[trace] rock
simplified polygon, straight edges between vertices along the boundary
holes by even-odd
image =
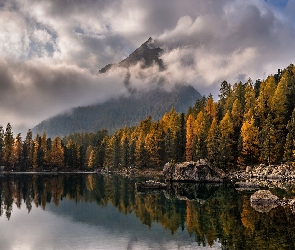
[[[246,173],[250,173],[252,170],[251,166],[247,166],[245,171]]]
[[[236,182],[235,184],[235,188],[238,190],[244,191],[245,189],[245,191],[248,190],[253,190],[261,188],[261,187],[258,183],[252,182]]]
[[[201,182],[222,182],[222,181],[225,177],[225,173],[221,170],[213,167],[208,164],[205,160],[201,160],[197,162],[195,162],[171,163],[166,163],[163,170],[163,174],[166,181],[180,181]]]
[[[252,195],[251,195],[250,199],[251,205],[256,211],[261,212],[263,213],[268,212],[272,209],[278,206],[279,200],[279,198],[271,193],[269,190],[258,190]]]
[[[147,180],[149,181],[136,182],[135,185],[136,190],[140,192],[143,191],[147,190],[151,190],[166,189],[167,185],[167,184],[151,180]]]

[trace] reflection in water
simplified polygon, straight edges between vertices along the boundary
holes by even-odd
[[[32,236],[38,242],[38,246],[27,245],[27,249],[46,249],[50,248],[77,249],[81,246],[85,249],[103,249],[110,244],[110,249],[153,249],[157,248],[168,249],[191,249],[196,248],[207,249],[295,249],[295,215],[286,207],[278,207],[273,209],[268,213],[259,213],[251,207],[249,199],[251,193],[239,192],[233,188],[226,185],[184,184],[174,184],[165,192],[136,193],[134,186],[136,180],[116,176],[80,175],[9,175],[1,176],[0,190],[1,210],[0,249],[16,248],[17,244],[22,244],[22,249],[26,249],[25,245],[30,243],[24,240]],[[276,190],[278,196],[288,196],[291,192]],[[14,240],[19,232],[18,242]]]

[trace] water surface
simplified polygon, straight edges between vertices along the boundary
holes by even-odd
[[[267,213],[258,212],[250,204],[249,197],[253,192],[238,191],[232,185],[226,184],[220,185],[206,184],[175,184],[168,191],[141,193],[137,193],[134,188],[136,180],[117,176],[104,176],[85,174],[67,175],[4,175],[0,177],[1,211],[0,224],[0,249],[150,249],[295,249],[295,216],[288,207],[277,207],[272,209]],[[278,196],[289,198],[293,196],[294,190],[277,189],[272,191]]]

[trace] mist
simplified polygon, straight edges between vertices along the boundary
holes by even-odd
[[[15,131],[23,132],[44,120],[61,112],[68,112],[71,108],[99,103],[123,95],[127,96],[137,91],[147,91],[160,85],[168,91],[178,84],[188,84],[193,86],[203,95],[211,94],[217,99],[220,84],[224,79],[232,84],[240,81],[245,82],[249,77],[253,80],[264,79],[267,75],[272,74],[294,62],[295,42],[295,0],[283,1],[271,1],[255,0],[245,1],[239,0],[201,1],[189,0],[179,1],[175,0],[161,1],[154,0],[148,1],[117,0],[99,1],[71,1],[3,0],[0,5],[0,125],[5,126],[10,121]],[[116,68],[104,74],[97,74],[98,70],[110,63],[119,63],[151,36],[164,51],[161,57],[167,70],[159,71],[157,65],[143,69],[140,64],[132,66],[129,70]]]

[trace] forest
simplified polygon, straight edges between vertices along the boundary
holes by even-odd
[[[34,135],[29,129],[26,136],[23,140],[22,135],[18,134],[14,137],[11,124],[7,124],[6,129],[0,126],[0,163],[6,170],[21,171],[33,169],[38,170],[66,169],[70,170],[83,169],[93,170],[101,168],[116,169],[134,167],[141,169],[152,168],[161,170],[166,162],[195,161],[199,159],[206,159],[215,166],[227,171],[239,170],[246,166],[263,163],[268,164],[278,164],[282,162],[292,164],[295,160],[295,66],[292,64],[283,70],[279,69],[277,73],[269,76],[264,80],[257,80],[253,82],[250,78],[245,82],[239,82],[232,85],[224,80],[220,85],[219,98],[216,102],[212,95],[204,96],[196,101],[195,105],[189,108],[186,113],[177,113],[174,108],[164,114],[160,120],[154,122],[150,115],[135,127],[124,127],[111,134],[106,130],[100,130],[95,133],[76,133],[63,137],[47,138],[46,133]]]

